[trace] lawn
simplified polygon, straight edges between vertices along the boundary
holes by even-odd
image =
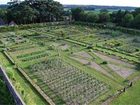
[[[137,81],[137,82],[133,87],[129,89],[123,94],[114,100],[111,105],[140,105],[140,80]]]

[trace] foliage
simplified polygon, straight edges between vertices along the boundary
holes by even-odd
[[[133,19],[134,21],[134,16],[132,14],[128,13],[129,14],[126,14],[122,20],[123,26],[130,27],[132,23]]]
[[[71,10],[72,12],[72,16],[75,21],[78,21],[80,17],[80,14],[84,11],[80,8],[76,8]]]
[[[109,13],[105,12],[101,12],[99,15],[99,22],[102,23],[109,22],[110,21],[110,17]]]
[[[96,13],[90,12],[88,13],[87,14],[87,21],[90,22],[94,22],[94,23],[98,21],[99,19],[99,17]]]
[[[77,21],[87,22],[94,23],[106,23],[110,22],[111,23],[115,23],[117,25],[125,27],[135,28],[140,29],[140,10],[139,8],[135,9],[136,10],[132,12],[130,11],[123,11],[121,10],[115,11],[111,13],[110,13],[105,9],[100,10],[100,13],[97,14],[97,13],[93,11],[94,12],[86,12],[83,10],[79,8],[74,8],[76,9],[72,9],[73,19],[75,19]]]
[[[0,9],[0,19],[4,20],[6,23],[7,19],[7,15],[6,17],[7,12],[6,9]]]
[[[62,19],[63,9],[62,5],[58,2],[56,2],[52,0],[42,0],[44,1],[40,0],[26,0],[20,3],[15,3],[9,6],[7,10],[7,16],[9,23],[10,21],[14,21],[18,24],[26,24],[39,22],[56,21]]]
[[[109,63],[107,61],[103,61],[101,64],[105,65]]]
[[[140,29],[140,14],[138,14],[134,19],[133,23],[132,21],[132,26],[137,28]]]

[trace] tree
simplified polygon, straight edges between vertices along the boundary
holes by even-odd
[[[134,19],[132,23],[132,27],[134,27],[140,29],[140,14],[138,14]]]
[[[0,18],[4,20],[6,23],[7,19],[7,15],[6,17],[7,12],[6,9],[0,9]]]
[[[128,27],[130,27],[133,20],[134,20],[134,16],[132,14],[128,13],[129,14],[126,14],[122,20],[122,25]]]
[[[79,20],[85,22],[87,22],[87,13],[83,12],[82,11],[79,15]]]
[[[119,10],[117,12],[113,12],[111,15],[111,18],[112,22],[116,23],[117,25],[121,25],[122,24],[122,20],[126,13],[125,11]]]
[[[21,2],[21,0],[9,0],[11,1],[7,3],[10,5],[12,5],[17,4]]]
[[[132,12],[134,16],[134,17],[138,15],[139,13],[140,15],[140,8],[136,8],[135,11]]]
[[[75,9],[71,9],[72,13],[72,18],[76,21],[78,21],[80,17],[80,15],[83,11],[84,12],[81,8],[73,8]]]
[[[87,14],[87,21],[90,22],[94,22],[94,23],[98,21],[99,19],[99,17],[96,13],[90,12],[88,13]]]
[[[101,12],[99,15],[99,21],[100,23],[109,22],[110,21],[110,17],[109,13]]]
[[[19,3],[17,3],[11,4],[8,8],[8,14],[7,12],[8,21],[14,21],[19,24],[23,24],[37,22],[41,22],[56,21],[61,20],[63,15],[63,6],[58,2],[51,0],[26,0]]]

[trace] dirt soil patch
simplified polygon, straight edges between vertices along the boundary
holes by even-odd
[[[126,79],[128,77],[135,72],[134,70],[123,67],[112,64],[108,64],[109,67],[115,72],[122,77]]]
[[[87,58],[92,59],[92,55],[91,57],[87,52],[83,51],[81,52],[75,53],[72,55],[80,56],[84,58]]]
[[[110,57],[104,54],[96,52],[93,52],[95,55],[106,61],[111,62],[117,64],[123,65],[129,67],[134,68],[135,66],[126,62],[120,60],[115,58]]]
[[[58,47],[63,50],[66,50],[70,47],[66,44],[63,44]]]
[[[98,64],[94,62],[90,62],[87,60],[80,58],[74,57],[70,57],[73,59],[79,62],[92,68],[110,77],[112,77],[112,75],[111,75],[99,65]]]

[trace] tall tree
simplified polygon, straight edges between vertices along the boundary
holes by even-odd
[[[134,27],[140,29],[140,14],[138,14],[134,19],[133,24],[132,22],[132,27]]]
[[[135,11],[132,12],[134,16],[138,16],[136,15],[140,14],[140,8],[136,8]]]
[[[118,10],[120,11],[114,12],[113,13],[111,16],[113,22],[119,25],[121,25],[123,17],[125,16],[126,12],[121,10]]]
[[[0,18],[6,22],[7,20],[7,16],[6,15],[7,13],[6,9],[0,9]]]
[[[99,21],[100,23],[109,22],[110,20],[110,14],[106,12],[101,12],[99,15]]]
[[[90,22],[94,22],[94,23],[98,21],[99,19],[99,17],[96,13],[90,12],[88,13],[87,14],[87,21]]]
[[[62,19],[63,11],[63,6],[58,2],[56,2],[52,0],[26,0],[24,1],[19,3],[15,3],[9,6],[7,16],[8,14],[8,20],[11,21],[13,20],[14,21],[18,23],[19,24],[23,24],[35,22],[45,22],[52,21],[57,20],[55,21]]]
[[[132,14],[128,13],[123,17],[122,21],[122,25],[128,27],[130,27],[133,20],[134,20],[134,16]]]
[[[72,16],[75,21],[78,21],[80,17],[80,15],[83,11],[84,13],[84,10],[80,8],[75,8],[71,10],[72,12]]]

